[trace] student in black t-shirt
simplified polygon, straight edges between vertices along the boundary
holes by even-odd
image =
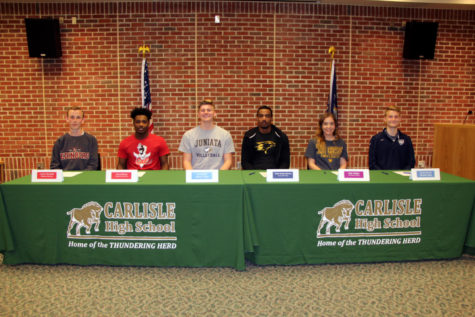
[[[245,133],[242,144],[241,165],[243,170],[258,169],[288,169],[290,165],[290,151],[288,138],[282,131],[272,124],[273,115],[271,107],[265,106],[260,106],[257,112],[257,127],[250,129]]]

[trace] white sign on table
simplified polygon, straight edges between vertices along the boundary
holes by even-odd
[[[266,178],[267,182],[299,182],[299,170],[297,169],[267,169],[266,174]]]
[[[63,182],[64,179],[63,174],[63,170],[59,169],[49,170],[40,170],[34,169],[33,171],[32,169],[31,181],[34,182]]]
[[[370,169],[339,169],[338,172],[338,180],[341,181],[363,181],[367,182],[370,181],[369,170]]]
[[[411,169],[411,174],[410,178],[414,181],[435,180],[441,181],[440,180],[440,169],[438,168],[428,168],[422,169],[416,168],[418,169]]]
[[[186,183],[215,183],[219,182],[219,170],[213,169],[215,170],[186,170]]]
[[[113,182],[138,182],[138,171],[136,170],[106,170],[106,183]]]

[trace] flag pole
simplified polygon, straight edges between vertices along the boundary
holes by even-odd
[[[335,55],[336,50],[334,46],[330,46],[328,50],[328,52],[331,56],[330,69],[330,74],[332,74],[332,72]],[[330,85],[331,86],[331,83],[330,81]],[[330,87],[330,89],[332,88]]]
[[[330,87],[327,105],[327,112],[328,112],[332,113],[335,117],[336,121],[338,117],[337,102],[336,81],[335,59],[335,54],[336,50],[334,46],[330,46],[327,53],[331,54],[330,76]]]
[[[142,59],[141,82],[141,103],[143,108],[147,108],[148,110],[152,111],[150,85],[149,79],[148,68],[146,57],[146,53],[150,53],[150,48],[144,44],[144,45],[140,46],[138,51],[142,54]],[[149,127],[149,133],[153,133],[154,126],[152,120]]]

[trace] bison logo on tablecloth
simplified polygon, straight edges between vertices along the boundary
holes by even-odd
[[[323,235],[320,232],[322,228],[326,225],[325,234],[329,235],[331,227],[334,226],[336,232],[340,232],[341,227],[345,222],[345,229],[348,230],[351,219],[351,213],[354,208],[353,203],[348,200],[341,200],[333,205],[333,207],[326,207],[317,213],[322,216],[317,230],[317,236]]]
[[[70,232],[76,224],[76,236],[81,236],[80,229],[84,227],[87,234],[90,234],[93,224],[95,232],[99,231],[100,219],[100,215],[103,209],[101,205],[96,202],[91,201],[85,204],[80,208],[74,208],[66,213],[70,216],[70,220],[67,232],[67,236],[71,236]]]

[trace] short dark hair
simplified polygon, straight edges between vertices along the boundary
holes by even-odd
[[[134,108],[131,112],[130,116],[133,120],[138,115],[144,115],[148,118],[149,122],[152,116],[152,112],[149,109],[140,107],[136,107],[138,108]]]
[[[69,118],[69,112],[72,111],[81,111],[82,113],[82,115],[83,119],[85,115],[84,110],[83,110],[78,106],[71,106],[73,107],[69,107],[67,110],[67,115]]]
[[[272,118],[273,114],[272,110],[269,106],[263,105],[264,106],[260,106],[257,111],[256,115],[258,115],[260,110],[265,109],[270,111],[271,115]]]

